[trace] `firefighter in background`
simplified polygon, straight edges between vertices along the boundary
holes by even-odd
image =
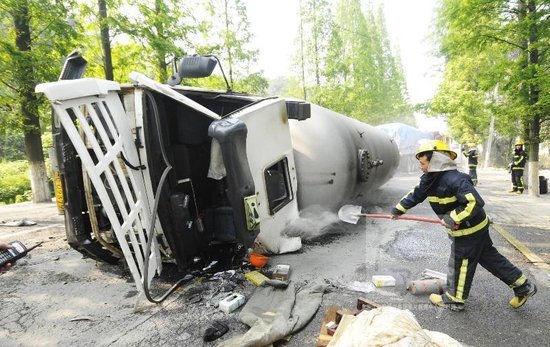
[[[396,219],[410,209],[428,199],[431,207],[446,228],[451,241],[451,252],[449,260],[446,291],[443,295],[431,294],[429,299],[432,304],[455,311],[462,311],[470,290],[477,265],[479,264],[514,290],[514,296],[509,303],[513,308],[520,308],[537,290],[536,286],[513,264],[494,247],[489,232],[489,221],[483,207],[484,201],[474,187],[469,176],[458,171],[454,160],[457,155],[444,142],[436,140],[422,145],[416,155],[423,173],[417,186],[401,200],[391,211],[392,219]]]
[[[522,194],[524,190],[524,180],[523,176],[526,162],[527,162],[527,155],[523,148],[524,143],[521,141],[516,141],[514,150],[514,154],[513,159],[510,165],[512,188],[509,192],[516,192],[514,193]]]
[[[474,186],[477,186],[478,179],[477,178],[478,153],[478,152],[475,145],[476,144],[470,143],[468,145],[468,150],[463,150],[463,155],[468,158],[468,160],[469,174],[472,180]]]

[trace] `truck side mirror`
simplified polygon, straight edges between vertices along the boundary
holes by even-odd
[[[216,65],[217,61],[215,57],[209,56],[205,56],[194,55],[190,56],[185,56],[182,58],[180,60],[178,68],[175,74],[171,75],[168,79],[167,83],[172,86],[179,84],[183,78],[200,78],[207,77],[211,75]]]

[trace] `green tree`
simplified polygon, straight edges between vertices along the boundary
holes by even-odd
[[[89,1],[78,3],[75,20],[79,23],[79,29],[82,34],[78,43],[83,55],[89,63],[86,69],[86,77],[92,77],[110,79],[121,82],[129,82],[129,73],[133,71],[139,71],[154,77],[157,73],[156,57],[152,49],[148,47],[146,37],[137,41],[136,36],[132,36],[127,33],[138,34],[132,21],[141,15],[137,12],[128,10],[131,6],[130,0],[99,0],[95,2]]]
[[[4,133],[2,137],[0,137],[0,161],[6,161],[25,160],[25,148],[24,137],[22,134],[14,133]]]
[[[305,36],[304,25],[305,19],[304,21],[305,13],[304,8],[301,0],[299,0],[299,37],[298,37],[300,49],[299,50],[299,65],[301,81],[302,85],[303,97],[304,100],[308,100],[306,76],[306,69],[305,64],[306,66],[305,47]]]
[[[169,64],[172,59],[182,56],[185,52],[184,47],[193,47],[189,36],[197,30],[196,20],[192,15],[192,9],[188,3],[174,0],[156,0],[149,2],[137,0],[128,0],[129,4],[139,12],[126,15],[118,14],[117,23],[119,29],[130,36],[136,42],[142,44],[143,58],[153,60],[155,78],[163,83],[167,81]]]
[[[111,41],[109,25],[108,21],[107,0],[98,0],[98,17],[100,29],[100,37],[103,55],[103,63],[106,80],[113,80],[114,78],[112,58]]]
[[[308,99],[314,102],[319,102],[317,98],[326,79],[323,73],[328,52],[328,45],[333,25],[333,21],[330,3],[326,0],[305,0],[299,2],[300,19],[298,37],[300,47],[299,56],[295,57],[299,60],[299,72],[302,82],[303,98]],[[312,93],[307,93],[309,88]]]
[[[258,50],[251,48],[252,33],[250,30],[250,25],[247,15],[247,9],[245,3],[241,0],[208,0],[206,8],[211,18],[219,18],[219,21],[211,21],[209,33],[207,40],[209,52],[203,51],[203,53],[212,53],[220,59],[220,63],[226,67],[225,71],[227,74],[230,89],[234,89],[240,91],[260,94],[264,94],[267,90],[268,84],[267,80],[262,76],[262,71],[253,71],[253,67],[257,61],[258,55]]]
[[[436,36],[440,44],[440,54],[447,60],[445,79],[433,103],[433,112],[442,112],[446,114],[455,132],[459,134],[461,128],[471,134],[483,137],[487,135],[477,133],[486,129],[475,129],[477,117],[486,117],[487,110],[495,115],[500,132],[504,134],[520,134],[528,142],[531,194],[538,195],[538,161],[539,143],[544,140],[550,112],[549,71],[550,23],[549,19],[550,3],[546,0],[522,0],[515,2],[500,0],[471,0],[466,2],[458,0],[443,0],[438,11]],[[498,90],[498,96],[488,99],[488,94]],[[453,91],[453,85],[460,82],[460,89]]]
[[[323,69],[326,83],[316,94],[316,101],[323,105],[361,120],[377,124],[398,120],[408,123],[413,123],[412,111],[407,101],[407,92],[400,60],[391,49],[381,7],[376,13],[370,6],[363,11],[360,0],[342,0],[337,3],[331,31],[327,41],[326,56]]]
[[[24,133],[25,151],[29,166],[34,202],[50,201],[50,195],[41,140],[40,104],[34,92],[37,82],[55,80],[59,73],[59,69],[62,58],[69,52],[68,48],[76,37],[76,32],[72,26],[73,22],[70,16],[70,3],[45,0],[4,0],[0,6],[0,22],[4,33],[0,39],[0,64],[2,89],[0,93],[0,109],[3,114],[0,124],[0,129],[4,134],[9,131]]]

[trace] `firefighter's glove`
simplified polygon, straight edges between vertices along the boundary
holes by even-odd
[[[396,218],[404,214],[403,212],[394,207],[391,211],[392,219],[398,219]]]
[[[449,229],[454,230],[458,229],[459,225],[460,224],[456,224],[454,220],[451,218],[449,214],[447,214],[443,216],[442,221],[445,227]]]

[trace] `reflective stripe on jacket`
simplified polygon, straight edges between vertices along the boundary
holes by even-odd
[[[468,166],[471,167],[477,167],[478,163],[478,155],[477,150],[473,149],[469,151],[463,151],[463,155],[468,158]]]
[[[519,151],[515,151],[514,154],[512,165],[512,170],[523,170],[526,164],[527,159],[527,155],[525,151],[521,150]]]
[[[488,225],[489,221],[483,208],[485,202],[474,188],[471,179],[469,175],[454,170],[450,170],[439,173],[429,173],[421,176],[420,184],[400,200],[400,201],[392,211],[392,214],[403,214],[413,207],[427,199],[434,212],[440,217],[448,221],[452,221],[457,225],[457,229],[446,229],[451,237],[458,237],[472,234],[482,229]],[[437,175],[440,177],[434,176],[429,175]]]

